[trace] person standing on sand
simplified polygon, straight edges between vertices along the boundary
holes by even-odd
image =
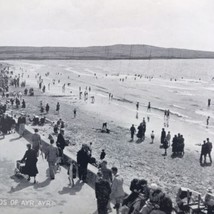
[[[205,165],[206,161],[206,141],[204,140],[202,145],[201,148],[200,160],[200,164],[204,163]]]
[[[208,102],[208,107],[210,107],[211,103],[211,99],[209,97]]]
[[[155,143],[154,142],[155,134],[154,136],[154,131],[152,131],[151,136],[151,144]]]
[[[167,142],[168,142],[168,146],[170,146],[171,135],[169,130],[166,136]]]
[[[148,102],[147,111],[151,112],[149,111],[151,111],[151,106],[150,102]]]
[[[137,102],[136,105],[136,109],[138,112],[139,106],[139,102]]]
[[[24,99],[23,98],[22,104],[22,108],[26,108],[26,104]]]
[[[50,113],[49,112],[49,108],[50,109],[48,102],[46,105],[46,114]]]
[[[56,107],[56,111],[59,115],[60,108],[60,105],[58,101]]]
[[[206,156],[208,154],[210,161],[210,163],[212,163],[212,159],[211,155],[212,149],[212,144],[209,140],[209,138],[207,138],[206,147],[207,147],[207,151]]]
[[[106,159],[105,158],[106,154],[104,149],[102,149],[102,151],[100,155],[100,160]]]
[[[208,116],[206,122],[206,128],[208,128],[209,124],[210,116]]]
[[[136,131],[136,127],[135,129],[134,125],[133,123],[130,129],[131,135],[131,141],[135,140],[134,139],[134,135]]]
[[[50,180],[51,179],[55,179],[56,165],[57,160],[59,155],[59,150],[55,147],[53,146],[54,142],[54,140],[52,139],[50,139],[50,143],[51,145],[47,147],[47,152],[46,150],[45,156],[47,160],[49,167]]]
[[[75,119],[76,117],[76,115],[77,111],[75,107],[73,111],[74,117]]]
[[[166,137],[166,133],[164,128],[162,128],[161,137],[161,142],[162,146]]]

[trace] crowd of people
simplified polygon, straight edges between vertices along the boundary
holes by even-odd
[[[172,212],[173,208],[172,201],[164,192],[164,191],[155,184],[149,185],[147,181],[143,179],[133,179],[130,185],[130,194],[126,195],[123,188],[124,182],[122,177],[118,172],[118,168],[113,166],[110,170],[107,166],[107,162],[105,159],[106,154],[103,149],[100,156],[101,163],[97,164],[98,169],[97,178],[95,185],[95,194],[97,199],[98,213],[101,214],[105,214],[111,210],[110,200],[113,204],[118,214],[120,212],[123,214],[135,214],[139,213],[144,214],[154,214],[158,209],[158,213],[162,214],[163,213],[167,214]],[[64,135],[65,124],[60,118],[54,126],[54,132],[57,137],[56,142],[53,137],[50,137],[50,144],[45,150],[42,146],[42,141],[37,128],[36,128],[31,140],[33,144],[27,144],[27,150],[20,162],[24,162],[25,166],[22,168],[21,173],[26,174],[29,180],[34,176],[34,183],[36,183],[36,175],[38,174],[37,163],[39,155],[44,153],[48,163],[50,180],[55,178],[56,169],[61,165],[68,165],[68,178],[71,186],[74,186],[74,179],[77,173],[80,181],[87,183],[88,164],[94,162],[91,145],[83,144],[81,149],[77,153],[76,161],[68,161],[64,159],[64,149],[68,144]],[[173,156],[184,156],[184,139],[182,135],[178,133],[172,140],[172,150]],[[207,139],[202,146],[200,161],[206,163],[206,157],[209,156],[211,162],[212,143]],[[165,151],[164,155],[166,155],[171,142],[171,136],[170,132],[167,133],[163,127],[161,134],[160,144]],[[7,134],[12,128],[8,129],[5,124],[10,124],[10,122],[5,123],[4,120],[10,121],[12,117],[4,114],[0,119],[0,126],[2,133]],[[24,136],[26,118],[22,113],[17,122],[20,137]],[[145,139],[146,125],[145,117],[138,127],[137,137],[141,140]],[[136,133],[136,129],[133,124],[130,129],[131,135],[132,142]],[[38,118],[35,116],[32,120],[35,125],[39,125]],[[154,131],[151,132],[151,142],[153,145],[155,137]],[[56,106],[56,111],[59,115],[60,107],[59,101]],[[46,113],[48,113],[50,107],[47,103],[46,108]],[[42,81],[40,81],[41,90],[45,91],[42,87]],[[74,111],[74,117],[76,117],[76,108]],[[104,124],[103,128],[107,128],[107,124]],[[138,111],[139,106],[139,102],[136,106]],[[15,124],[14,119],[11,127]],[[169,117],[169,112],[168,113],[165,117]],[[151,107],[149,103],[149,105],[149,110]]]

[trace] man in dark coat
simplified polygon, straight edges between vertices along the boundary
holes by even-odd
[[[211,164],[212,162],[211,152],[212,150],[212,144],[209,140],[209,138],[207,138],[206,146],[207,150],[206,155],[208,154],[210,161]]]
[[[21,162],[25,162],[25,167],[23,169],[22,173],[28,175],[28,181],[30,181],[30,177],[34,177],[34,183],[36,183],[36,175],[38,174],[38,170],[36,165],[38,160],[37,158],[37,154],[35,150],[31,149],[31,144],[27,144],[27,146],[28,150],[26,151],[24,156],[21,161]]]
[[[200,160],[200,164],[202,164],[203,160],[205,164],[206,160],[206,142],[204,139],[201,149]]]
[[[143,132],[144,130],[143,123],[142,123],[138,126],[138,130],[137,137],[141,139],[142,139],[144,134]]]
[[[58,135],[57,139],[56,144],[59,150],[59,157],[61,157],[61,163],[63,163],[63,151],[66,145],[66,143],[64,137],[64,130],[61,129],[59,134]]]
[[[108,181],[104,180],[101,172],[98,172],[97,175],[97,181],[95,183],[95,193],[97,200],[97,206],[98,214],[107,214],[107,208],[108,202],[110,197],[111,189],[110,185]]]
[[[90,161],[90,155],[87,148],[87,145],[83,144],[81,149],[78,151],[77,156],[77,160],[79,176],[79,179],[83,181],[84,182],[86,182],[87,174],[87,168],[88,164]]]
[[[161,144],[164,144],[164,141],[166,137],[166,133],[164,128],[162,128],[161,137]]]

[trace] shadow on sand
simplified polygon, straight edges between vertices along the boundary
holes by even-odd
[[[73,187],[62,187],[64,188],[60,191],[57,192],[62,195],[65,194],[75,195],[77,191],[78,193],[82,188],[84,184],[82,181],[81,183],[79,179],[74,185]]]
[[[24,176],[20,175],[14,175],[10,177],[12,179],[19,184],[15,187],[11,187],[10,191],[7,193],[11,193],[19,191],[24,189],[28,187],[33,185],[33,184],[26,180]]]
[[[203,167],[208,167],[212,166],[212,163],[201,163],[199,164]]]

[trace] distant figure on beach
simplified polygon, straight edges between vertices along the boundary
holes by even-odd
[[[143,123],[140,123],[139,127],[138,125],[138,130],[137,137],[142,140],[144,136],[144,132]]]
[[[136,109],[138,112],[139,106],[139,102],[137,102],[136,105]]]
[[[206,141],[204,140],[202,145],[201,148],[200,160],[200,164],[206,164],[206,160],[207,148]]]
[[[109,93],[109,100],[111,100],[111,93]]]
[[[22,104],[22,108],[26,108],[26,104],[24,99],[23,98]]]
[[[161,137],[161,142],[162,146],[166,137],[166,133],[164,128],[162,128]]]
[[[210,160],[210,163],[212,163],[212,159],[211,155],[212,149],[212,144],[209,140],[209,138],[207,138],[206,147],[207,145],[207,152],[206,156],[207,154]]]
[[[210,107],[211,103],[211,99],[209,97],[208,102],[208,107]]]
[[[151,111],[151,106],[150,102],[148,102],[147,111]]]
[[[59,115],[60,108],[60,105],[58,101],[56,107],[56,111]]]
[[[48,103],[46,105],[46,114],[50,113],[49,112],[50,107]]]
[[[106,154],[104,149],[102,149],[102,151],[100,155],[100,160],[106,159],[105,158]]]
[[[65,84],[63,84],[62,88],[62,92],[65,93]]]
[[[169,147],[167,138],[165,136],[165,139],[163,141],[163,147],[165,151],[165,154],[164,152],[163,156],[167,156],[167,151],[168,147]]]
[[[89,93],[91,91],[91,87],[89,85]]]
[[[155,143],[154,142],[155,134],[154,136],[154,131],[152,131],[151,136],[151,144]]]
[[[208,116],[206,122],[206,128],[208,128],[209,124],[210,116]]]
[[[50,90],[50,83],[48,83],[48,90]]]
[[[131,135],[131,141],[135,140],[134,139],[134,135],[136,131],[136,127],[135,129],[134,125],[133,123],[130,129]]]
[[[41,106],[40,111],[41,114],[45,113],[44,112],[44,108],[45,107]]]
[[[170,146],[171,135],[169,130],[166,136],[167,142],[168,142],[168,146]]]
[[[76,115],[77,111],[75,107],[73,111],[74,117],[75,119],[76,117]]]
[[[24,95],[26,96],[28,92],[28,89],[26,87],[24,90]]]
[[[42,89],[42,91],[44,94],[46,89],[45,85],[44,85]]]

